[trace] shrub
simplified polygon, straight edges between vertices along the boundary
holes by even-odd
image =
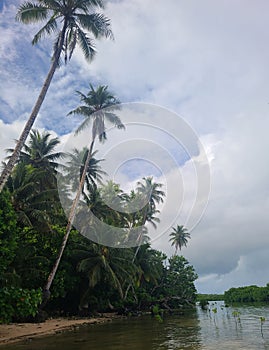
[[[24,320],[30,317],[30,316],[34,317],[38,311],[38,307],[42,300],[42,294],[41,289],[36,290],[32,289],[32,290],[25,289],[13,287],[5,287],[0,289],[0,323],[8,323],[14,321]]]

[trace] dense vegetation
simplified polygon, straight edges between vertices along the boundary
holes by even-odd
[[[224,300],[224,294],[197,294],[197,301],[203,301],[201,300],[212,301],[217,301]]]
[[[227,291],[225,291],[224,295],[224,299],[226,303],[237,302],[268,302],[269,300],[269,283],[264,287],[259,287],[255,285],[240,287],[236,288],[232,288]]]
[[[52,285],[50,298],[45,307],[46,312],[53,314],[73,314],[90,315],[98,311],[107,311],[111,310],[125,312],[132,310],[149,310],[153,305],[170,310],[185,305],[193,305],[197,294],[193,283],[197,276],[193,268],[184,257],[175,255],[169,259],[161,252],[151,248],[147,235],[146,226],[152,224],[156,226],[158,222],[158,211],[155,204],[164,196],[160,185],[151,178],[143,178],[131,193],[124,193],[114,182],[99,183],[103,175],[100,161],[93,156],[87,169],[87,176],[83,190],[83,199],[99,219],[116,227],[132,227],[145,225],[141,239],[143,243],[140,247],[121,249],[98,244],[86,238],[74,229],[72,229]],[[69,166],[66,177],[72,173],[74,162],[82,169],[87,149],[75,150],[69,154],[63,154],[55,151],[59,140],[50,136],[47,132],[41,133],[35,129],[31,134],[29,142],[24,148],[17,164],[0,196],[0,297],[1,301],[0,314],[1,322],[8,322],[12,320],[24,320],[35,315],[40,307],[42,291],[57,257],[66,231],[67,220],[58,197],[56,176],[61,168],[59,161]],[[111,192],[123,205],[127,205],[131,199],[138,198],[147,186],[152,189],[148,204],[134,213],[122,213],[109,208],[102,198],[102,192],[108,196]],[[173,244],[177,249],[187,242],[183,227],[179,226],[172,231]]]

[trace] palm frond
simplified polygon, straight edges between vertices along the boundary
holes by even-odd
[[[78,43],[81,48],[86,59],[90,61],[92,60],[96,52],[95,47],[93,41],[89,38],[87,36],[85,32],[83,31],[77,26],[77,37]]]
[[[45,35],[49,35],[57,29],[57,20],[56,22],[57,17],[51,17],[51,18],[35,35],[32,41],[33,46],[34,45],[38,43]]]
[[[24,2],[19,8],[16,16],[16,20],[26,24],[33,23],[46,20],[49,11],[47,7],[31,2]]]
[[[77,19],[82,28],[83,28],[91,32],[94,36],[97,39],[101,37],[105,37],[108,38],[113,39],[113,34],[111,29],[110,28],[110,21],[107,17],[102,14],[98,13],[93,13],[95,14],[76,14]]]
[[[106,112],[105,110],[105,116],[108,121],[112,124],[114,125],[119,129],[125,129],[125,127],[120,118],[121,117],[119,117],[115,114],[110,112]]]

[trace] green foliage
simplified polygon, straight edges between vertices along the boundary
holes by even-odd
[[[197,301],[203,301],[201,300],[212,301],[219,301],[224,300],[224,294],[197,294]]]
[[[41,289],[35,290],[34,289],[30,290],[26,289],[11,287],[5,287],[0,289],[0,323],[8,323],[13,320],[18,321],[27,319],[30,316],[35,316],[38,311],[38,305],[41,303],[42,297]]]
[[[208,300],[204,299],[201,299],[199,303],[200,307],[204,310],[208,308],[207,307],[209,304]]]
[[[54,146],[58,144],[58,139],[51,139],[49,134],[36,131],[31,134],[30,142],[24,149],[4,192],[0,196],[0,244],[1,258],[0,263],[1,283],[0,304],[1,322],[9,322],[15,320],[24,320],[35,314],[41,299],[40,288],[44,287],[52,267],[56,259],[66,231],[66,218],[61,208],[56,189],[55,176],[59,168],[57,160],[64,155],[54,152]],[[163,321],[161,310],[177,308],[186,305],[194,305],[196,296],[194,281],[197,277],[194,269],[183,256],[175,256],[169,259],[168,264],[166,255],[159,251],[152,249],[148,241],[146,228],[139,233],[144,244],[134,248],[122,249],[113,248],[92,242],[74,230],[70,232],[69,238],[51,289],[51,297],[46,307],[46,311],[76,314],[80,312],[91,314],[96,311],[121,310],[127,314],[140,310],[150,310],[154,304],[154,316],[159,322]],[[99,183],[102,173],[99,160],[91,158],[88,180],[84,189],[83,198],[85,202],[99,219],[115,227],[125,227],[127,233],[131,227],[135,228],[150,223],[155,227],[158,222],[157,203],[162,202],[164,194],[161,184],[155,183],[152,177],[143,179],[131,193],[124,193],[117,184],[111,181],[104,185]],[[115,200],[125,209],[134,203],[140,204],[144,193],[150,193],[148,203],[142,208],[139,204],[137,212],[114,211],[106,203]],[[78,162],[78,179],[81,172],[81,162],[85,157],[85,150],[77,151],[67,165]],[[95,226],[90,228],[95,232]]]
[[[225,291],[224,295],[224,299],[226,303],[237,302],[244,302],[242,303],[251,302],[268,302],[269,300],[269,284],[268,284],[264,287],[259,287],[255,285],[248,286],[235,288],[232,288],[227,291]]]
[[[6,274],[8,267],[13,260],[15,256],[17,247],[18,236],[18,232],[16,215],[11,203],[10,195],[7,190],[0,193],[0,281],[1,285],[7,278]]]

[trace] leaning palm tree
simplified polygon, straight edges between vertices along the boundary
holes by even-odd
[[[56,33],[54,48],[50,68],[34,107],[17,143],[13,153],[8,162],[5,166],[0,177],[0,190],[1,192],[6,181],[13,169],[41,107],[55,72],[60,63],[61,54],[65,61],[70,60],[76,46],[79,45],[86,59],[90,61],[96,52],[93,39],[88,36],[87,32],[91,33],[93,37],[97,39],[103,37],[113,38],[109,19],[102,14],[93,12],[94,7],[104,8],[103,0],[37,0],[35,1],[26,1],[19,7],[16,19],[25,24],[47,21],[43,27],[37,32],[32,41],[32,44],[37,44],[44,36]]]
[[[191,238],[189,233],[188,233],[186,228],[184,228],[184,226],[177,225],[177,226],[175,229],[174,227],[172,228],[173,230],[169,237],[171,237],[169,241],[173,242],[170,244],[173,246],[175,246],[175,256],[177,253],[178,249],[181,250],[183,246],[187,246],[188,239],[190,239]]]
[[[80,131],[92,122],[92,138],[87,156],[85,160],[83,171],[80,177],[79,185],[69,213],[68,221],[65,234],[57,258],[47,281],[44,294],[45,298],[49,297],[49,291],[63,254],[69,235],[71,231],[75,215],[76,209],[79,203],[79,199],[83,189],[86,178],[88,167],[93,154],[94,145],[97,137],[99,138],[99,141],[104,141],[106,137],[105,121],[108,121],[119,129],[123,129],[124,127],[119,117],[114,113],[119,107],[119,101],[109,91],[107,86],[100,86],[95,90],[91,84],[90,86],[90,90],[87,95],[78,92],[83,103],[83,104],[68,114],[79,114],[84,116],[85,120],[77,130],[77,134]]]

